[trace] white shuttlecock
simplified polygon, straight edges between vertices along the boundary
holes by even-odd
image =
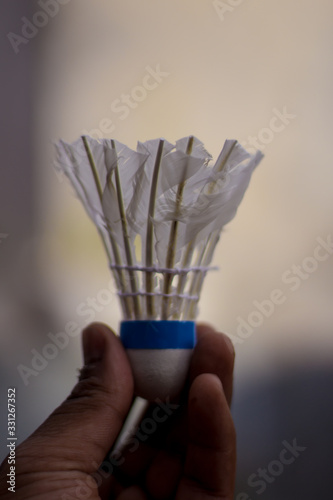
[[[57,144],[58,160],[57,165],[70,180],[88,213],[100,233],[116,283],[123,313],[120,335],[129,357],[133,371],[137,395],[149,400],[175,396],[181,391],[187,375],[190,359],[195,343],[195,319],[204,278],[208,270],[222,229],[234,216],[249,183],[252,172],[263,156],[259,151],[252,156],[236,140],[227,140],[215,164],[210,166],[211,157],[200,141],[192,136],[181,139],[174,145],[162,139],[139,143],[135,152],[117,141],[107,139],[97,140],[84,136],[70,144],[61,141]]]

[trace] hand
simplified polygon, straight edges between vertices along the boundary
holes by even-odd
[[[189,376],[189,387],[176,411],[177,404],[160,403],[160,407],[153,405],[149,409],[151,417],[143,420],[141,432],[128,445],[121,455],[105,461],[129,411],[133,396],[133,380],[128,360],[119,339],[104,325],[94,323],[83,332],[84,365],[78,383],[67,400],[55,410],[45,422],[25,441],[16,450],[16,498],[20,500],[83,500],[112,499],[123,500],[166,499],[189,500],[233,500],[235,465],[235,432],[229,408],[232,391],[232,380],[234,353],[231,342],[226,336],[216,333],[209,325],[197,325],[198,342],[193,354]],[[0,469],[0,496],[3,500],[14,498],[7,488],[8,465],[6,458]]]

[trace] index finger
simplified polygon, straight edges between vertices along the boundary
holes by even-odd
[[[195,379],[190,389],[188,415],[188,444],[184,471],[177,492],[176,499],[187,500],[202,500],[216,498],[232,500],[233,496],[236,465],[236,444],[235,431],[232,419],[220,379],[214,374],[202,374]]]

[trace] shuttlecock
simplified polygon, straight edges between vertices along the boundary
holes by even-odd
[[[250,154],[235,140],[227,140],[215,164],[211,165],[211,157],[200,141],[192,136],[181,139],[174,145],[162,139],[139,143],[135,152],[117,141],[107,139],[97,140],[85,135],[71,144],[61,141],[57,144],[58,166],[70,180],[88,213],[100,233],[117,287],[123,314],[120,335],[129,357],[133,371],[137,395],[149,400],[176,396],[182,389],[188,370],[190,359],[195,343],[195,323],[200,295],[205,275],[209,271],[213,253],[223,228],[234,216],[250,180],[252,172],[262,157],[262,153]]]

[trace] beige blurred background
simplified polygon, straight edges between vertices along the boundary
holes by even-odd
[[[79,336],[70,339],[69,345],[58,353],[38,375],[30,376],[25,386],[16,366],[31,366],[32,348],[40,352],[49,341],[48,333],[60,333],[71,320],[82,328],[90,317],[78,314],[78,307],[107,287],[112,290],[112,300],[93,313],[94,320],[105,321],[117,330],[120,313],[103,249],[94,228],[66,180],[53,169],[54,142],[60,137],[70,142],[83,133],[113,137],[134,148],[137,142],[162,136],[171,141],[193,133],[216,158],[226,138],[237,138],[244,144],[256,141],[265,153],[236,216],[223,233],[213,262],[221,268],[207,277],[200,305],[200,320],[208,321],[234,338],[236,350],[236,394],[250,382],[274,380],[298,369],[330,370],[333,357],[332,302],[333,254],[323,248],[320,261],[313,257],[320,238],[326,242],[332,233],[332,99],[333,77],[332,48],[332,3],[328,1],[246,0],[242,2],[125,0],[121,1],[73,0],[63,3],[37,34],[16,46],[6,35],[10,32],[21,34],[24,16],[32,21],[44,2],[9,2],[3,6],[2,25],[3,82],[1,133],[5,151],[1,168],[1,224],[0,257],[4,267],[0,284],[1,308],[1,366],[3,387],[14,385],[18,388],[20,436],[23,440],[70,391],[81,363]],[[267,317],[258,315],[258,303],[269,300],[278,288],[281,304],[268,307]],[[159,68],[156,88],[141,91],[147,74]],[[239,324],[257,321],[258,326],[247,327],[247,338],[241,338]],[[131,105],[121,111],[119,101],[132,94]],[[258,421],[266,421],[267,415],[258,413]],[[286,437],[282,429],[277,441]],[[297,271],[304,277],[295,278]]]

